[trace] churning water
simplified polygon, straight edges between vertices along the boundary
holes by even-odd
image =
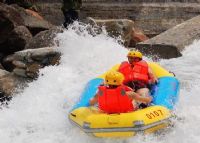
[[[61,64],[58,66],[50,66],[45,68],[40,71],[40,75],[38,79],[30,84],[22,93],[16,95],[10,103],[8,107],[4,107],[0,111],[0,142],[3,143],[87,143],[91,142],[100,143],[104,142],[109,143],[134,143],[151,143],[149,142],[156,143],[200,143],[200,111],[200,94],[200,81],[200,61],[199,57],[200,51],[200,41],[196,41],[182,52],[183,57],[167,60],[161,60],[160,64],[169,70],[173,71],[181,82],[180,99],[175,112],[180,119],[181,120],[175,120],[174,127],[168,131],[160,134],[140,135],[131,138],[123,139],[105,139],[89,136],[82,132],[76,127],[70,124],[67,116],[70,109],[78,100],[82,90],[87,81],[95,77],[104,72],[115,64],[127,59],[126,58],[127,50],[114,39],[104,34],[93,36],[87,33],[84,26],[74,26],[74,28],[70,28],[57,36],[59,43],[58,49],[62,52]]]

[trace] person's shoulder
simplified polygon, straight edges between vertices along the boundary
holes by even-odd
[[[119,69],[122,69],[128,66],[129,66],[129,65],[128,61],[124,61],[120,63]]]
[[[128,64],[128,61],[122,61],[121,64]]]

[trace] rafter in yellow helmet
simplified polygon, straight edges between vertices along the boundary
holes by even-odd
[[[141,58],[142,60],[142,56],[143,56],[141,52],[137,51],[134,51],[132,50],[128,52],[127,57],[134,57]]]
[[[124,77],[122,73],[115,71],[109,71],[105,76],[105,83],[109,85],[121,85],[124,79]]]

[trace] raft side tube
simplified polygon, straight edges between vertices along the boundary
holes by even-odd
[[[89,102],[92,97],[94,97],[98,89],[98,86],[103,83],[103,79],[101,78],[96,78],[91,80],[90,80],[85,87],[81,95],[80,94],[80,99],[78,103],[74,106],[72,110],[73,110],[80,107],[87,107],[89,106]]]
[[[180,84],[178,80],[174,77],[161,77],[163,78],[159,78],[159,80],[158,84],[153,87],[152,91],[153,101],[152,103],[156,105],[160,105],[165,107],[171,110],[172,110],[177,102],[178,101]]]
[[[171,115],[170,110],[169,111],[166,107],[160,106],[152,106],[147,108],[135,111],[135,112],[124,113],[116,114],[108,114],[100,112],[97,108],[91,107],[93,108],[83,107],[76,109],[69,114],[69,119],[72,123],[78,127],[86,133],[91,133],[96,136],[99,137],[105,137],[103,136],[112,137],[124,137],[128,135],[132,136],[139,132],[143,132],[150,133],[150,132],[165,128],[170,122]]]
[[[153,62],[148,62],[149,67],[150,66],[157,78],[166,77],[174,77],[174,75],[164,68],[157,63]]]

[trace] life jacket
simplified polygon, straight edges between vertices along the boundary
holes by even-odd
[[[124,80],[124,84],[125,84],[131,81],[141,81],[147,84],[149,79],[148,72],[148,64],[144,61],[142,61],[144,60],[137,62],[132,69],[131,65],[132,64],[130,64],[126,61],[121,63],[120,67],[119,68],[119,72],[120,72],[124,75],[125,79]]]
[[[126,94],[125,85],[123,85],[116,88],[112,89],[111,89],[105,86],[99,86],[98,99],[99,109],[107,113],[121,113],[133,111],[134,109],[132,102],[132,101]]]

